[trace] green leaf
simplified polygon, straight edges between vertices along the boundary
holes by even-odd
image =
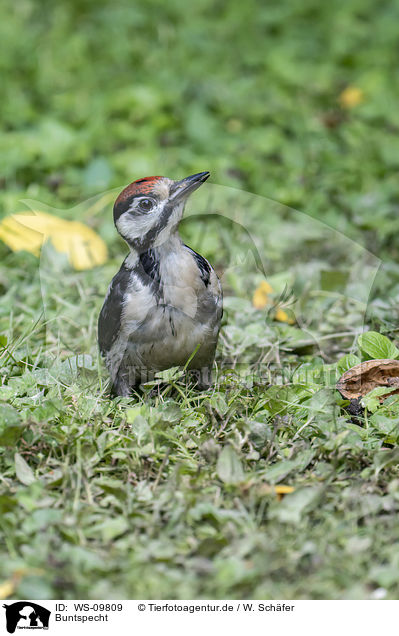
[[[163,422],[172,423],[180,421],[182,417],[182,413],[180,408],[178,404],[171,402],[166,402],[160,405],[157,410],[158,413],[161,417]]]
[[[51,598],[53,592],[51,587],[48,581],[44,577],[36,576],[27,576],[22,579],[17,588],[17,593],[20,598],[38,599],[47,598]]]
[[[163,371],[161,371],[156,373],[155,377],[160,380],[164,382],[173,382],[178,380],[182,374],[182,371],[180,367],[172,367],[168,369]],[[155,382],[150,382],[146,384],[155,384]]]
[[[299,472],[304,470],[311,461],[314,455],[313,450],[308,449],[300,453],[296,458],[292,459],[282,460],[273,464],[266,469],[264,473],[264,480],[273,484],[277,483],[288,476],[292,471]]]
[[[311,393],[308,387],[304,387],[300,385],[273,385],[264,392],[264,396],[267,401],[265,404],[265,408],[269,411],[271,415],[282,415],[293,410],[299,402],[308,397]]]
[[[112,175],[112,171],[109,162],[103,157],[99,157],[92,160],[84,171],[83,178],[84,185],[88,188],[94,190],[105,190],[109,185]]]
[[[399,432],[398,429],[398,421],[391,417],[387,417],[381,414],[381,408],[377,413],[373,414],[369,419],[370,424],[380,433],[387,435],[393,434],[396,440]]]
[[[373,463],[375,468],[375,474],[377,478],[382,469],[395,465],[396,467],[399,462],[399,448],[395,448],[393,449],[385,449],[380,451],[375,454]]]
[[[16,442],[24,429],[24,425],[21,423],[19,414],[14,408],[9,405],[4,404],[0,406],[0,445],[10,445]]]
[[[380,586],[384,588],[388,588],[399,580],[399,572],[397,566],[392,564],[382,565],[374,566],[371,570],[369,577],[371,580],[376,582]]]
[[[392,392],[392,387],[376,387],[362,398],[361,402],[364,407],[365,408],[373,414],[381,405],[379,399],[380,396],[388,394]]]
[[[396,359],[399,355],[399,350],[387,337],[380,334],[377,332],[371,331],[359,336],[358,341],[358,345],[361,350],[364,353],[372,359]]]
[[[111,541],[125,532],[130,527],[126,519],[122,517],[118,517],[113,519],[109,519],[92,527],[90,534],[93,536],[100,536],[105,543]]]
[[[327,291],[340,291],[342,292],[345,288],[349,278],[349,271],[346,272],[338,270],[321,270],[320,274],[321,282],[321,289]]]
[[[140,415],[142,411],[141,407],[135,407],[126,410],[126,419],[129,424],[133,424],[136,418]]]
[[[219,456],[216,467],[219,478],[226,484],[236,484],[242,482],[244,479],[244,472],[239,457],[231,446],[224,447]]]
[[[309,416],[312,417],[316,416],[318,414],[322,414],[326,417],[331,418],[334,413],[335,399],[334,392],[329,388],[323,388],[318,391],[307,400],[306,405],[309,410]]]
[[[16,475],[18,480],[25,485],[30,485],[36,481],[34,474],[32,470],[29,466],[25,460],[19,453],[15,453],[14,460],[15,458],[15,467]]]
[[[342,374],[351,368],[355,366],[361,362],[360,358],[357,356],[353,354],[348,354],[340,358],[340,359],[337,363],[337,369],[340,374]]]
[[[0,495],[0,514],[2,515],[11,510],[16,506],[18,505],[16,498],[11,497],[7,495],[3,494],[4,495]]]

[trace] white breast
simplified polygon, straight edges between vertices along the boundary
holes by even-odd
[[[164,302],[174,308],[179,309],[188,316],[192,318],[196,316],[198,304],[198,294],[202,291],[204,286],[199,274],[198,269],[190,253],[184,250],[180,250],[177,252],[170,252],[161,262],[160,272],[162,281],[167,281],[167,284],[163,283],[163,294]]]
[[[159,289],[142,282],[138,276],[133,277],[125,302],[122,317],[122,326],[123,338],[119,341],[118,348],[129,364],[147,368],[161,370],[176,366],[184,366],[198,345],[202,345],[200,360],[212,360],[217,337],[219,319],[218,304],[220,298],[206,288],[192,254],[188,250],[183,249],[169,251],[161,257],[159,271],[161,282]]]

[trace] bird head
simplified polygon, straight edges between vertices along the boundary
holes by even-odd
[[[176,181],[160,176],[145,177],[132,183],[123,190],[116,200],[114,207],[114,221],[118,232],[131,248],[140,253],[144,252],[163,243],[175,232],[182,217],[186,201],[190,194],[211,176],[209,172],[201,172]]]

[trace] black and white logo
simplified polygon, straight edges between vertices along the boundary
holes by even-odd
[[[51,612],[47,609],[31,601],[18,601],[18,602],[3,605],[6,611],[6,626],[8,633],[13,634],[16,629],[48,629],[49,621]]]

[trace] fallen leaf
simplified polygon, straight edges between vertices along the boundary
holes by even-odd
[[[42,244],[49,239],[56,250],[67,255],[70,263],[77,270],[90,269],[107,261],[107,248],[102,238],[86,225],[78,221],[68,221],[47,213],[35,210],[31,213],[18,213],[4,218],[0,224],[0,238],[13,251],[25,250],[39,257]]]
[[[294,487],[283,485],[278,485],[274,487],[276,494],[280,495],[289,494],[295,491]]]
[[[349,369],[342,375],[337,383],[336,387],[343,397],[350,400],[362,398],[370,392],[379,388],[386,389],[375,397],[381,403],[389,396],[399,392],[399,361],[392,359],[377,359],[363,362]]]
[[[364,99],[364,94],[361,89],[354,86],[349,86],[344,89],[341,93],[339,97],[339,102],[342,108],[350,109],[356,106],[361,103]]]
[[[293,493],[295,490],[295,488],[290,486],[282,485],[276,485],[278,486],[274,486],[274,489],[278,499],[280,501],[283,499],[284,495]]]
[[[262,483],[257,489],[257,494],[261,496],[266,495],[275,494],[280,502],[285,495],[293,493],[296,489],[294,487],[285,485],[279,485],[271,486],[273,485]],[[250,489],[252,485],[250,482],[249,484],[245,484],[247,488]]]

